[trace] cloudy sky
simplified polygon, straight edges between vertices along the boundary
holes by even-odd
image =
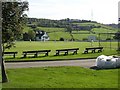
[[[41,18],[54,19],[56,20],[68,18],[73,19],[79,19],[92,20],[102,23],[106,24],[113,23],[118,23],[118,4],[119,0],[27,0],[29,3],[29,12],[27,13],[29,17]]]

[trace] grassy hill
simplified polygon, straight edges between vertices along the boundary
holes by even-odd
[[[72,35],[75,41],[76,40],[87,40],[89,36],[96,36],[97,40],[99,38],[98,34],[101,33],[116,33],[117,31],[117,29],[110,26],[109,26],[95,22],[88,22],[80,23],[76,23],[72,22],[74,23],[68,23],[73,26],[74,25],[81,26],[92,27],[92,29],[90,30],[82,30],[78,29],[80,30],[73,29],[72,31]],[[43,27],[37,26],[37,29],[42,30],[47,32],[50,38],[50,40],[60,40],[60,38],[64,38],[66,40],[71,40],[72,38],[70,33],[68,32],[66,32],[66,28],[64,27]],[[110,36],[106,34],[102,34],[104,35],[101,35],[101,39],[107,40],[105,39],[109,38],[113,39],[113,37],[115,35]],[[27,27],[25,27],[23,31],[26,32],[27,32],[33,28]]]

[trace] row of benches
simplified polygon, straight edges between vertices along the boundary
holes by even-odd
[[[34,55],[34,57],[38,57],[38,54],[45,54],[45,56],[48,56],[49,52],[51,52],[51,50],[38,50],[34,51],[25,51],[21,52],[23,53],[23,56],[24,58],[28,56],[26,55]],[[74,54],[78,54],[77,53],[79,49],[80,48],[73,48],[71,49],[62,49],[56,50],[56,52],[55,56],[57,56],[61,54],[59,53],[64,53],[64,55],[68,55],[68,52],[72,52],[73,56]],[[96,52],[102,52],[103,47],[92,47],[90,48],[85,48],[84,52],[82,53],[86,54],[84,53],[88,53],[89,50],[93,52],[91,53],[95,53],[97,49],[98,51]],[[13,55],[13,58],[15,58],[15,55],[19,52],[4,52],[4,55]]]

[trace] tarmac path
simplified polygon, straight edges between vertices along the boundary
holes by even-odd
[[[6,68],[25,68],[40,67],[49,67],[64,66],[78,66],[88,68],[95,66],[95,59],[86,59],[88,60],[84,59],[86,60],[71,60],[57,61],[43,61],[29,62],[6,62],[5,65]]]

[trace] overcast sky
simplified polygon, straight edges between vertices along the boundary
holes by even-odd
[[[29,9],[28,16],[31,17],[39,18],[54,19],[56,20],[68,18],[73,19],[77,19],[92,20],[102,23],[107,24],[114,23],[118,23],[118,4],[119,0],[27,0],[29,3]]]

